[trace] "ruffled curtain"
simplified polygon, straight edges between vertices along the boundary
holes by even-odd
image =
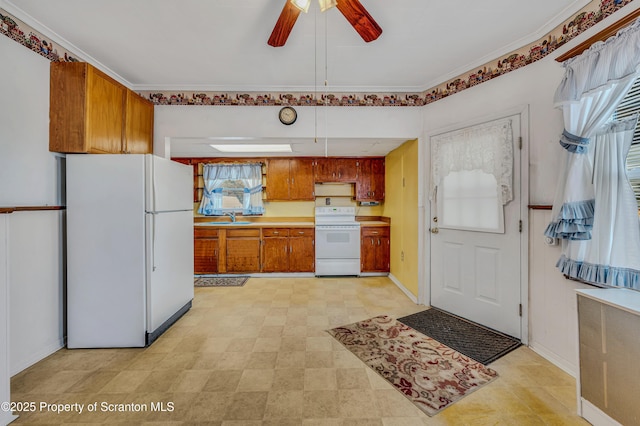
[[[585,272],[585,268],[605,270],[616,264],[615,259],[601,254],[606,246],[613,246],[613,241],[605,245],[607,239],[618,238],[615,244],[625,246],[632,245],[633,232],[623,236],[614,234],[611,228],[617,228],[616,224],[604,225],[602,221],[596,230],[596,216],[601,217],[610,201],[603,194],[606,186],[617,182],[621,185],[628,184],[624,168],[617,170],[621,177],[606,178],[611,172],[601,162],[614,160],[610,152],[605,161],[598,157],[605,154],[603,148],[590,143],[596,136],[600,144],[607,145],[620,138],[620,129],[631,124],[611,124],[613,113],[631,87],[638,74],[640,62],[640,20],[604,42],[598,42],[582,54],[565,62],[565,75],[555,95],[555,105],[562,109],[565,129],[560,139],[564,158],[552,211],[552,220],[545,231],[545,236],[563,239],[563,254],[557,265],[566,275],[593,283],[612,285],[611,274],[594,274]],[[617,147],[617,154],[623,158],[615,160],[624,162],[626,151]],[[637,205],[631,210],[635,215],[637,228]],[[594,161],[601,165],[594,170]],[[616,205],[617,208],[630,208],[624,205]],[[633,286],[633,280],[623,286]],[[617,219],[613,213],[609,213],[612,219]],[[589,253],[601,253],[589,257]],[[615,285],[622,285],[617,279]],[[624,238],[625,242],[618,240]]]
[[[198,210],[198,214],[211,215],[222,215],[224,211],[223,208],[223,183],[228,180],[239,180],[243,182],[243,198],[242,203],[243,207],[242,211],[243,215],[249,215],[264,214],[264,209],[262,199],[262,167],[260,163],[250,164],[206,164],[203,171],[204,189],[203,197]]]
[[[513,135],[510,119],[503,119],[431,137],[432,151],[432,168],[431,191],[430,199],[435,201],[436,189],[449,173],[459,171],[481,170],[486,173],[494,176],[498,185],[498,193],[503,205],[507,203],[513,199]]]

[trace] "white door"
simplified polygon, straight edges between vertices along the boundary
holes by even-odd
[[[521,338],[521,234],[521,217],[520,158],[519,139],[521,126],[519,114],[508,118],[513,132],[513,199],[503,206],[498,193],[499,186],[494,175],[478,169],[449,172],[438,184],[431,205],[430,223],[431,235],[431,305],[514,337]],[[438,160],[437,156],[432,156],[432,169]]]

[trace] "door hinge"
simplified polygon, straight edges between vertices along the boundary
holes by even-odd
[[[523,222],[521,219],[519,222],[519,232],[521,233],[523,229]]]
[[[519,304],[519,310],[518,308],[519,314],[519,316],[522,317],[523,311],[523,309],[522,304]]]
[[[521,150],[523,146],[523,140],[521,136],[517,139],[519,139],[519,149]]]

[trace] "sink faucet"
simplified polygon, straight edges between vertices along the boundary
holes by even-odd
[[[232,211],[230,212],[225,212],[222,214],[230,216],[230,218],[232,222],[236,222],[236,213]]]

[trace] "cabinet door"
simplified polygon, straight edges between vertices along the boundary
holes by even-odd
[[[388,237],[382,236],[377,238],[376,245],[375,263],[374,267],[376,271],[381,272],[390,272],[390,238]]]
[[[375,258],[376,250],[375,241],[374,237],[362,237],[361,244],[361,272],[371,272],[375,271]]]
[[[260,238],[227,237],[226,242],[226,258],[227,272],[234,273],[251,273],[260,271]]]
[[[263,239],[263,263],[262,272],[284,272],[288,271],[289,265],[289,250],[288,237],[269,237]]]
[[[383,201],[385,188],[385,160],[382,158],[365,158],[358,161],[358,177],[356,183],[356,201]]]
[[[340,159],[337,159],[335,163],[335,176],[339,182],[354,182],[357,180],[358,172],[358,159],[352,158],[344,158]]]
[[[315,168],[314,172],[315,178],[315,182],[335,182],[335,169],[333,163],[334,159],[326,158],[317,158],[315,161]]]
[[[194,241],[194,273],[199,274],[213,274],[218,273],[218,259],[219,243],[218,239],[200,239],[196,238]]]
[[[356,201],[365,201],[370,200],[371,192],[371,159],[360,159],[358,163],[358,176],[356,184]]]
[[[313,229],[291,229],[289,243],[289,268],[290,272],[314,272],[315,268],[315,237]]]
[[[89,67],[88,72],[86,108],[86,134],[88,150],[92,153],[120,153],[124,150],[122,145],[126,88],[114,80],[92,67]]]
[[[153,149],[154,104],[129,90],[127,90],[127,95],[125,125],[125,137],[124,141],[125,145],[124,151],[127,153],[140,154],[152,153]]]
[[[377,158],[371,160],[370,185],[371,196],[374,201],[383,201],[385,196],[385,162],[384,158]]]
[[[266,174],[267,172],[266,197],[267,200],[289,200],[290,175],[290,171],[289,159],[279,159],[271,158],[267,160]]]
[[[88,152],[86,136],[86,118],[85,114],[86,96],[86,84],[88,68],[87,63],[71,62],[51,62],[50,67],[50,94],[49,117],[49,150],[53,152],[74,153],[84,153]]]
[[[313,160],[309,159],[289,159],[290,173],[290,183],[289,200],[315,200],[314,192],[315,188],[314,179]]]

